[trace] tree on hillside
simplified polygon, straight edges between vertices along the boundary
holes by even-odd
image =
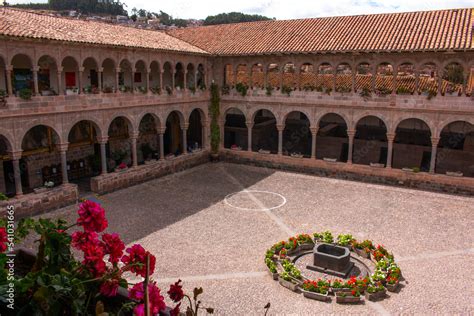
[[[271,20],[270,18],[260,15],[251,15],[238,12],[232,12],[230,13],[223,13],[213,16],[208,16],[204,21],[204,25],[228,24],[233,23],[247,22],[260,21]]]

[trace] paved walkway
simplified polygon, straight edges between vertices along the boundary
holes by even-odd
[[[216,308],[218,315],[263,315],[263,307],[268,301],[272,304],[270,315],[361,314],[474,314],[474,273],[474,198],[464,197],[317,177],[239,165],[219,163],[204,165],[187,171],[99,197],[106,209],[111,231],[119,232],[127,243],[140,242],[157,256],[156,280],[165,285],[181,277],[187,290],[200,285],[204,288],[203,302]],[[337,233],[351,233],[358,239],[369,238],[392,250],[401,267],[407,283],[401,292],[381,302],[350,306],[323,303],[306,299],[283,288],[268,275],[263,260],[265,250],[274,243],[296,233],[310,233],[327,229]],[[47,215],[75,218],[75,207],[69,207]]]

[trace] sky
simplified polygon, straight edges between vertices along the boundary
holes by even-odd
[[[292,19],[299,18],[365,14],[378,13],[404,12],[408,11],[431,10],[451,8],[463,8],[474,7],[474,0],[384,0],[272,0],[233,0],[235,1],[203,0],[198,1],[186,0],[149,1],[141,0],[122,0],[130,11],[134,6],[138,9],[142,8],[148,11],[158,12],[161,10],[171,15],[175,18],[192,18],[203,19],[209,15],[214,15],[219,13],[236,11],[251,14],[258,14],[279,19]],[[10,4],[20,3],[36,2],[34,0],[22,1],[9,0]],[[48,2],[46,1],[36,1],[39,2]]]

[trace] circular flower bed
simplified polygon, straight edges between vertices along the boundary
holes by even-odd
[[[381,245],[376,245],[370,240],[358,241],[349,234],[340,234],[335,239],[330,231],[319,233],[315,233],[311,236],[307,234],[301,234],[291,238],[287,241],[280,241],[266,251],[265,262],[273,279],[278,281],[283,286],[295,292],[302,292],[305,297],[322,301],[331,301],[330,294],[335,296],[337,303],[357,303],[362,300],[361,296],[364,294],[366,299],[373,301],[383,299],[386,295],[386,291],[395,292],[399,290],[401,271],[390,252]],[[374,268],[370,275],[358,277],[352,276],[348,280],[336,279],[330,280],[324,277],[314,280],[305,277],[295,265],[295,260],[301,256],[311,252],[317,243],[326,243],[348,248],[352,252],[350,256],[363,260],[372,260]]]

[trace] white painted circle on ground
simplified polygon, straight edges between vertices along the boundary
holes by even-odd
[[[224,201],[227,205],[236,209],[250,211],[268,211],[276,209],[284,206],[287,202],[286,198],[282,195],[278,193],[268,191],[254,190],[245,190],[237,192],[227,195],[224,199]]]

